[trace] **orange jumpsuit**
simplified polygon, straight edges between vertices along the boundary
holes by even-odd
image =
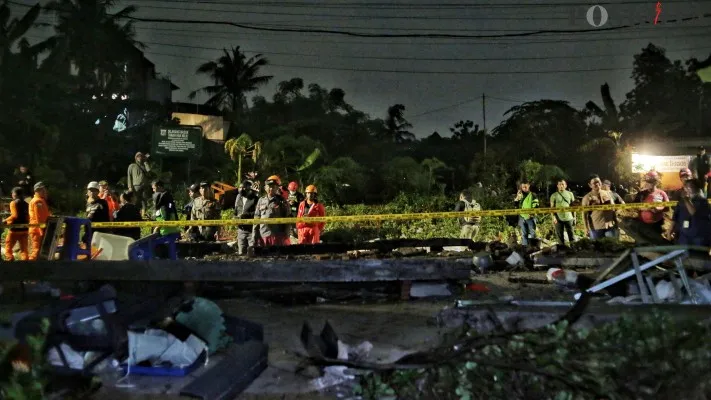
[[[13,249],[17,243],[19,243],[21,258],[23,260],[28,260],[28,228],[15,228],[11,227],[6,238],[5,245],[5,257],[6,261],[14,261],[14,254]],[[10,204],[10,211],[11,215],[5,219],[5,223],[9,225],[14,224],[27,224],[29,221],[29,205],[22,199],[15,199]]]
[[[118,210],[121,206],[115,201],[113,196],[111,196],[109,192],[104,192],[99,194],[99,198],[103,199],[107,202],[109,210],[109,220],[113,222],[114,216],[114,212]]]
[[[326,224],[323,222],[308,223],[302,222],[296,223],[299,244],[316,244],[320,242],[320,233]],[[325,208],[322,204],[317,202],[309,204],[307,199],[299,204],[297,218],[306,217],[321,217],[325,216]]]
[[[45,224],[51,214],[50,213],[46,200],[36,193],[35,194],[29,205],[29,216],[30,224]],[[32,260],[37,260],[41,247],[44,229],[39,227],[31,227],[29,231],[29,235],[32,247],[29,259]]]

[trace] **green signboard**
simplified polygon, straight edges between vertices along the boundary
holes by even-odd
[[[201,156],[202,152],[203,135],[201,126],[176,125],[174,126],[159,126],[154,128],[152,139],[152,145],[151,154],[155,156],[183,158],[197,158]]]

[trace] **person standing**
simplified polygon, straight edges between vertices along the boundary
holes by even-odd
[[[666,206],[653,206],[647,209],[641,209],[638,214],[638,218],[623,218],[622,222],[622,226],[626,233],[633,238],[639,244],[663,245],[668,243],[667,239],[663,236],[663,227],[665,218],[665,214],[670,208]],[[634,200],[635,203],[660,203],[669,201],[668,195],[662,190],[658,188],[660,181],[659,174],[655,171],[649,171],[644,178],[644,184],[641,190],[637,194]]]
[[[13,248],[19,243],[21,260],[28,260],[29,256],[28,249],[28,233],[29,229],[26,227],[12,227],[12,225],[20,225],[29,223],[29,206],[25,199],[22,187],[14,187],[11,192],[12,200],[10,203],[10,216],[4,220],[5,224],[11,225],[8,233],[5,239],[5,261],[15,261]]]
[[[566,211],[564,212],[557,212],[553,214],[553,219],[557,240],[560,245],[565,245],[565,234],[567,233],[569,244],[575,241],[574,231],[573,227],[576,222],[576,217],[574,213]],[[567,190],[567,181],[561,178],[557,183],[557,192],[553,193],[550,198],[550,208],[569,208],[576,198],[573,193]]]
[[[98,183],[99,185],[99,198],[100,198],[106,201],[109,208],[109,216],[111,221],[113,221],[115,211],[119,209],[120,205],[119,201],[114,197],[113,193],[109,190],[109,186],[107,180],[103,180]]]
[[[465,239],[475,240],[478,234],[480,228],[481,216],[475,217],[467,217],[459,218],[460,228],[461,226],[460,234],[460,238]],[[466,190],[461,192],[460,193],[459,200],[455,206],[454,212],[471,211],[480,211],[482,206],[474,199],[471,191]]]
[[[273,175],[268,178],[265,182],[265,195],[258,200],[255,213],[255,219],[288,218],[291,211],[287,201],[282,192],[281,183],[279,176]],[[289,232],[290,228],[290,224],[261,224],[253,230],[254,243],[264,246],[281,246],[290,244]]]
[[[171,193],[165,188],[165,184],[159,180],[154,180],[151,185],[153,192],[153,201],[155,205],[155,220],[160,222],[165,221],[175,221],[179,220],[177,207]],[[176,236],[176,241],[180,235],[180,227],[155,227],[152,233],[160,233],[161,236],[167,236],[171,235]]]
[[[602,190],[608,191],[610,192],[612,197],[615,204],[625,204],[625,202],[622,198],[622,196],[613,190],[612,189],[612,184],[610,180],[604,180],[602,183]]]
[[[34,196],[30,202],[29,209],[29,221],[30,225],[39,225],[46,224],[51,214],[47,201],[48,194],[44,183],[40,181],[34,185]],[[31,228],[30,226],[29,235],[31,246],[31,250],[29,259],[33,261],[38,259],[44,235],[45,228],[36,226]]]
[[[26,164],[20,164],[14,174],[14,185],[23,189],[23,194],[29,196],[33,188],[34,182],[33,175],[29,169]]]
[[[595,240],[604,237],[619,238],[619,233],[616,212],[613,210],[596,210],[582,213],[586,231],[591,239]],[[611,192],[602,189],[602,182],[599,176],[595,174],[590,177],[588,185],[592,190],[584,196],[581,203],[582,206],[611,205],[615,204]]]
[[[201,182],[199,190],[200,196],[194,199],[191,214],[191,220],[198,220],[202,221],[209,220],[215,220],[220,219],[220,215],[214,195],[209,183],[205,182]],[[194,236],[195,232],[201,240],[208,241],[216,241],[218,226],[200,226],[198,227],[192,227],[191,231]]]
[[[325,217],[325,207],[317,200],[317,189],[315,185],[308,185],[305,191],[306,195],[306,199],[299,204],[297,214],[297,218],[319,217]],[[305,222],[300,222],[296,224],[299,244],[316,244],[320,243],[320,234],[325,225],[325,222],[315,222],[311,223]]]
[[[527,210],[534,209],[539,207],[539,201],[536,195],[530,191],[530,182],[524,179],[519,186],[519,190],[514,200],[516,207],[522,210]],[[536,220],[534,215],[521,213],[518,222],[522,236],[522,246],[529,246],[529,239],[536,239]]]
[[[711,160],[708,154],[706,154],[705,146],[699,146],[697,149],[697,155],[690,162],[688,166],[692,173],[693,178],[697,180],[703,192],[707,194],[707,176],[711,170]]]
[[[142,214],[146,215],[149,209],[150,189],[150,178],[149,174],[151,170],[150,164],[148,161],[151,155],[137,152],[134,159],[134,162],[128,166],[127,175],[127,190],[135,193],[136,203],[141,209]]]
[[[86,218],[90,220],[92,224],[97,223],[110,222],[110,210],[107,202],[99,197],[99,186],[98,182],[92,181],[87,186],[87,195]],[[108,233],[107,228],[92,228],[92,232],[101,232]],[[85,236],[83,242],[90,242],[92,238]]]
[[[115,212],[114,221],[119,222],[139,222],[143,220],[139,209],[134,203],[134,192],[123,192],[120,197],[120,207]],[[131,228],[123,228],[115,230],[115,234],[132,238],[135,240],[139,240],[141,236],[141,227],[133,227]]]
[[[235,200],[234,211],[234,217],[237,219],[253,219],[255,215],[256,207],[258,200],[258,194],[253,190],[251,181],[246,180],[241,182],[238,188],[238,195]],[[237,237],[238,251],[239,255],[246,255],[250,247],[254,247],[254,237],[253,235],[254,225],[249,224],[247,225],[237,225]]]
[[[684,245],[702,246],[707,247],[711,246],[711,209],[707,200],[703,194],[697,180],[686,180],[684,184],[679,202],[676,206],[673,213],[672,221],[666,233],[667,239],[676,239],[677,244]]]

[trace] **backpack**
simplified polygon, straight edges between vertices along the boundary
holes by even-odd
[[[481,210],[481,206],[474,200],[470,202],[469,202],[465,200],[461,200],[465,203],[465,207],[464,211],[470,212],[471,211],[479,211]],[[480,222],[481,218],[482,217],[476,216],[478,217],[464,217],[464,222],[470,224],[474,224]]]

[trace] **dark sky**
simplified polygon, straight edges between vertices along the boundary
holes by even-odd
[[[345,90],[348,101],[372,116],[383,117],[389,105],[403,103],[416,135],[424,136],[436,131],[449,134],[448,128],[461,118],[482,125],[482,93],[487,94],[486,115],[489,130],[503,119],[503,113],[520,102],[547,98],[565,100],[580,108],[589,100],[599,101],[599,86],[608,81],[617,104],[632,87],[630,76],[634,54],[651,42],[666,48],[670,59],[707,58],[711,52],[711,18],[702,18],[688,22],[663,23],[607,32],[545,34],[525,37],[485,39],[361,38],[325,34],[264,32],[208,24],[194,25],[137,22],[138,39],[147,45],[146,56],[155,63],[158,72],[169,76],[182,89],[174,93],[174,101],[187,101],[187,93],[210,82],[193,73],[201,62],[217,58],[221,48],[238,45],[250,55],[262,52],[272,64],[263,73],[275,76],[271,84],[261,89],[260,94],[271,97],[278,82],[295,77],[302,77],[307,84],[314,82],[328,88],[339,87]],[[410,2],[387,0],[304,1],[240,0],[140,0],[120,3],[138,5],[140,17],[227,21],[273,27],[306,27],[366,33],[412,33],[499,34],[547,29],[590,29],[585,13],[595,2],[550,0],[504,1],[419,0]],[[656,1],[623,0],[604,5],[609,15],[606,27],[654,20]],[[661,21],[711,13],[711,0],[681,1],[662,1]],[[33,34],[46,37],[50,30]],[[16,0],[30,5],[30,0]],[[413,71],[417,73],[386,71]]]

